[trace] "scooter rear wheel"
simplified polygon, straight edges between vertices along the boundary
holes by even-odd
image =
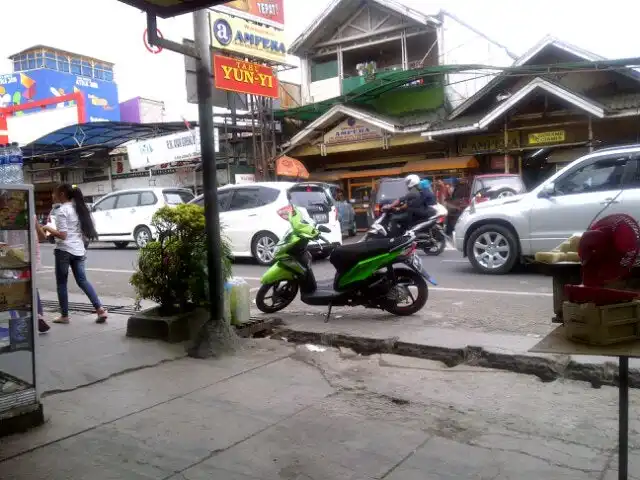
[[[296,298],[298,291],[298,284],[293,281],[281,281],[273,283],[262,285],[259,289],[256,295],[256,305],[259,310],[264,313],[275,313],[285,308]]]
[[[425,305],[428,299],[428,286],[426,281],[423,276],[412,270],[404,269],[396,269],[394,273],[397,281],[397,286],[413,286],[417,287],[417,296],[414,298],[410,291],[409,297],[414,301],[410,305],[404,306],[390,300],[385,309],[388,312],[398,316],[409,316],[414,314],[421,310]]]

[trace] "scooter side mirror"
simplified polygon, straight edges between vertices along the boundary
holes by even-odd
[[[317,230],[323,233],[331,233],[331,230],[327,227],[323,225],[319,225],[318,227],[317,225]]]

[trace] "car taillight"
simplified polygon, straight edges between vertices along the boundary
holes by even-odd
[[[476,197],[476,203],[484,202],[489,200],[489,198],[481,196],[477,196],[479,197]]]
[[[446,216],[442,215],[444,216],[439,216],[437,219],[437,223],[440,224],[444,224],[446,220]]]
[[[278,210],[277,213],[280,217],[287,221],[289,220],[289,215],[293,212],[293,208],[290,204]]]

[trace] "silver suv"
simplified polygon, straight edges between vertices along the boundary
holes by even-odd
[[[455,227],[454,243],[478,272],[490,274],[505,274],[512,270],[519,260],[533,256],[538,252],[551,250],[575,233],[585,231],[597,217],[618,213],[627,213],[640,221],[640,145],[604,149],[579,158],[555,174],[529,193],[481,203],[473,203],[463,211]]]

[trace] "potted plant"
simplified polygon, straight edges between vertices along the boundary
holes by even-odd
[[[208,288],[207,249],[204,208],[193,204],[186,204],[173,207],[164,207],[156,212],[152,220],[152,225],[156,231],[155,239],[140,250],[136,271],[132,276],[130,282],[136,292],[138,309],[142,299],[150,300],[158,304],[158,306],[136,314],[129,319],[127,335],[143,337],[160,338],[167,336],[169,341],[182,341],[187,339],[189,318],[199,309],[209,310]],[[227,240],[222,238],[223,258],[222,270],[225,281],[231,276],[230,246]]]

